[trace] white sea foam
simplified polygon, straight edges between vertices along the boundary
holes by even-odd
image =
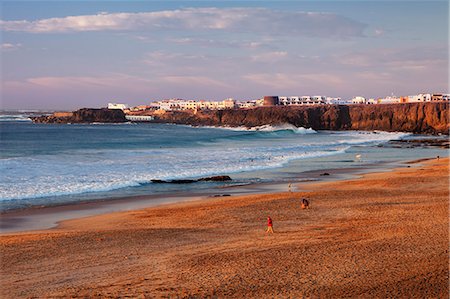
[[[32,120],[29,118],[29,114],[13,114],[9,115],[0,115],[0,122],[4,122],[19,121],[25,121],[29,122]]]
[[[91,192],[107,191],[125,187],[138,186],[143,183],[148,183],[152,179],[172,179],[193,178],[224,173],[229,174],[245,171],[252,171],[270,168],[279,167],[291,160],[324,156],[342,152],[345,148],[338,148],[334,151],[308,151],[296,152],[294,150],[284,151],[275,148],[265,151],[247,148],[230,152],[226,149],[216,149],[211,151],[193,150],[176,150],[171,153],[149,153],[141,152],[134,155],[130,153],[125,157],[119,152],[111,151],[101,153],[109,157],[99,161],[97,156],[77,157],[77,163],[68,162],[70,156],[52,157],[42,157],[22,159],[8,159],[2,164],[1,171],[9,174],[1,182],[0,199],[5,200],[33,198]],[[274,150],[279,150],[279,154],[271,154]],[[122,160],[115,160],[117,156],[122,156]],[[192,156],[196,156],[196,160],[192,161]],[[153,158],[150,163],[149,157]],[[27,174],[24,169],[28,169]],[[17,180],[20,175],[21,179]]]
[[[280,167],[293,160],[327,156],[342,153],[352,145],[361,145],[377,143],[406,136],[402,133],[329,132],[325,133],[302,128],[264,126],[258,131],[267,132],[276,132],[286,130],[308,132],[300,138],[295,134],[283,134],[287,136],[273,138],[272,134],[252,134],[249,139],[247,135],[233,134],[222,134],[220,138],[214,140],[215,134],[208,133],[208,138],[213,138],[206,143],[187,146],[172,146],[161,148],[120,148],[116,149],[74,148],[49,154],[35,154],[31,156],[10,157],[0,160],[0,200],[5,201],[113,190],[128,187],[138,186],[153,179],[171,179],[194,178],[222,174],[229,174]],[[158,138],[157,134],[147,138]],[[93,127],[85,126],[92,129],[83,132],[91,132]],[[129,127],[134,130],[142,127]]]
[[[311,128],[297,127],[293,125],[289,124],[284,124],[282,125],[266,125],[251,127],[239,126],[241,127],[230,127],[226,126],[220,127],[208,127],[210,128],[214,128],[225,129],[235,131],[247,131],[245,132],[252,131],[268,132],[285,131],[291,131],[298,134],[314,134],[318,132],[316,131]]]
[[[345,132],[340,132],[336,134],[342,138],[337,137],[336,142],[340,144],[356,145],[363,144],[370,144],[382,142],[397,139],[401,139],[412,134],[407,133],[397,132],[387,132],[375,131],[371,132],[361,131],[349,131]]]

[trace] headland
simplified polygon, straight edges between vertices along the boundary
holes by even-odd
[[[153,122],[182,124],[197,126],[207,126],[252,127],[266,125],[276,125],[289,124],[299,127],[311,128],[315,130],[376,130],[392,132],[408,132],[420,134],[449,134],[450,122],[449,102],[428,102],[426,103],[415,103],[368,105],[322,105],[300,106],[273,106],[248,109],[200,110],[169,111],[162,113],[151,111],[140,112],[139,115],[147,115],[155,117]],[[85,108],[59,116],[59,114],[32,118],[34,122],[43,123],[56,123],[125,122],[125,114],[119,109],[89,109]]]

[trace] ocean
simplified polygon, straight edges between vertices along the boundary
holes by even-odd
[[[299,174],[324,169],[383,167],[395,167],[405,161],[426,157],[449,155],[446,150],[435,148],[399,148],[384,145],[390,140],[424,137],[405,133],[342,131],[317,131],[285,125],[276,127],[266,126],[251,129],[237,128],[195,127],[169,124],[132,123],[118,124],[34,124],[29,119],[29,113],[23,111],[19,113],[5,113],[0,114],[1,144],[0,208],[5,210],[35,206],[50,205],[142,195],[162,195],[172,193],[212,192],[236,185],[240,186],[257,183],[290,182],[299,178]],[[233,180],[229,182],[215,182],[187,184],[155,184],[150,180],[193,179],[216,175],[229,175]],[[315,180],[316,178],[303,175],[303,179]]]

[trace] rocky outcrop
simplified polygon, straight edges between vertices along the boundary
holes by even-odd
[[[349,114],[351,121],[351,129],[356,130],[371,130],[398,131],[433,134],[440,133],[445,134],[449,134],[449,103],[443,102],[438,102],[434,103],[419,103],[401,104],[379,105],[358,105],[350,106]]]
[[[166,180],[152,179],[151,182],[154,183],[160,184],[164,183],[177,184],[188,184],[198,182],[218,182],[229,181],[233,180],[229,176],[225,175],[220,175],[222,176],[216,176],[208,177],[197,179],[184,179]]]
[[[445,102],[429,103],[386,104],[374,105],[334,105],[312,106],[293,106],[287,107],[279,106],[250,109],[211,111],[200,111],[196,113],[188,112],[177,112],[167,113],[158,117],[156,121],[199,126],[203,125],[236,127],[241,126],[252,127],[270,124],[271,125],[291,124],[300,127],[311,128],[315,130],[370,130],[393,131],[434,134],[440,133],[449,135],[449,103]]]
[[[108,109],[104,108],[100,109],[87,108],[83,108],[78,110],[71,113],[61,114],[61,112],[55,113],[52,115],[46,116],[32,117],[33,122],[40,123],[92,123],[96,122],[101,123],[115,123],[126,122],[125,114],[122,110],[114,109]]]
[[[196,113],[189,111],[175,111],[162,114],[155,114],[155,122],[183,124],[198,126],[227,126],[236,127],[240,126],[251,127],[266,125],[274,125],[291,124],[298,127],[311,128],[315,130],[370,130],[393,131],[433,134],[449,134],[449,102],[430,102],[424,103],[388,104],[370,105],[331,105],[309,106],[292,106],[286,107],[282,106],[262,107],[251,109],[245,109],[210,111],[200,111]],[[84,108],[67,115],[58,116],[54,115],[31,118],[36,122],[45,123],[90,123],[94,122],[113,123],[126,121],[124,113],[120,110],[98,109],[88,109]]]

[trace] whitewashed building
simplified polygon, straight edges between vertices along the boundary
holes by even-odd
[[[430,102],[432,98],[432,95],[428,93],[426,94],[421,94],[408,96],[408,102]]]
[[[346,105],[351,103],[350,101],[342,99],[341,97],[327,97],[325,102],[327,103],[325,104],[336,105]]]
[[[242,108],[244,109],[248,108],[252,108],[256,106],[256,101],[248,101],[244,102],[237,102],[237,104],[238,108]]]
[[[180,102],[176,100],[162,100],[164,101],[159,102],[159,108],[162,110],[169,111],[176,110],[180,110],[181,108],[180,106]]]
[[[124,104],[112,103],[108,103],[108,109],[111,109],[124,110],[128,109],[128,105]]]
[[[365,98],[361,96],[357,96],[353,98],[352,98],[351,102],[353,103],[351,104],[366,104],[366,98]]]
[[[324,96],[280,96],[278,97],[279,101],[279,104],[284,106],[299,105],[313,105],[326,104],[326,97]]]
[[[154,120],[154,118],[153,116],[143,115],[126,115],[125,118],[130,121],[141,122],[146,122]]]
[[[378,103],[381,104],[387,104],[400,103],[401,101],[402,100],[398,97],[393,96],[389,96],[384,98],[378,99]]]

